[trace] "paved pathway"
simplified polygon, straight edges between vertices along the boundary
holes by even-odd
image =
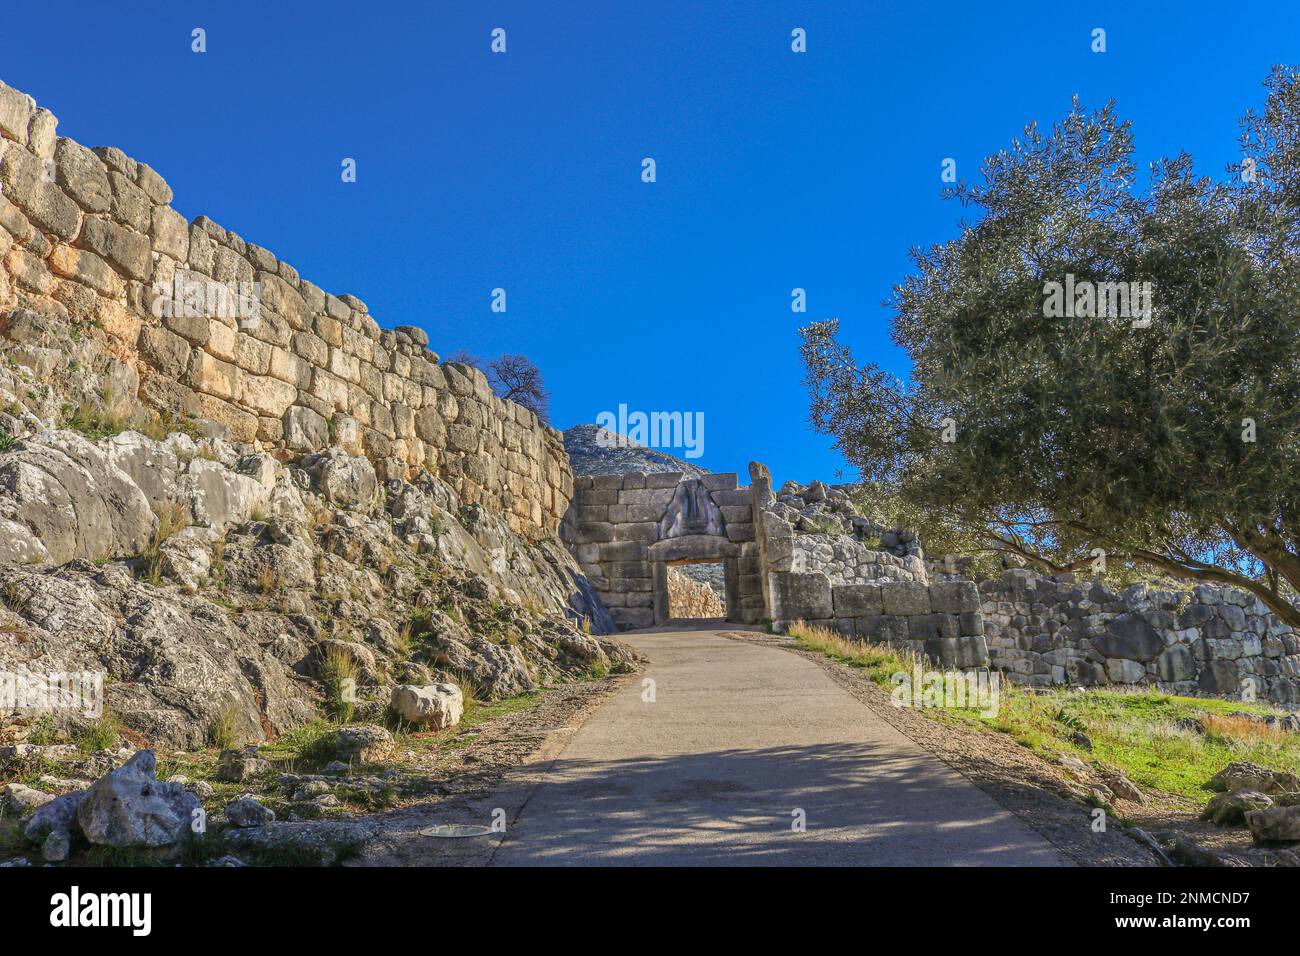
[[[749,644],[699,630],[635,632],[621,635],[649,658],[650,666],[607,702],[572,736],[528,797],[490,861],[495,865],[694,865],[1062,865],[1068,862],[1052,845],[949,767],[889,726],[837,685],[816,664],[778,648]],[[654,702],[643,701],[645,679],[653,680]],[[803,833],[792,829],[799,814],[807,823]]]

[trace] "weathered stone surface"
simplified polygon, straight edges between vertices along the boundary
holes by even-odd
[[[394,688],[390,697],[390,706],[403,719],[412,723],[424,725],[436,730],[452,727],[459,723],[464,711],[464,700],[460,689],[454,684],[438,683],[425,686],[403,685]]]
[[[38,808],[24,827],[24,837],[34,842],[41,843],[52,833],[61,832],[66,834],[78,827],[77,818],[78,810],[86,795],[86,790],[76,790],[60,796]]]
[[[156,521],[145,494],[95,444],[72,432],[58,430],[7,455],[0,455],[0,518],[26,528],[42,545],[48,560],[59,564],[76,558],[95,559],[128,555],[141,551],[147,543]],[[6,547],[0,543],[0,559]]]
[[[232,825],[239,828],[249,828],[263,826],[274,822],[276,818],[274,812],[260,803],[251,796],[244,795],[226,806],[225,811],[227,818]]]
[[[1100,653],[1109,658],[1123,658],[1144,662],[1152,660],[1165,648],[1164,642],[1154,628],[1142,618],[1134,614],[1121,614],[1108,623],[1104,635],[1093,638],[1093,644]]]
[[[1250,762],[1232,762],[1205,784],[1206,789],[1217,792],[1223,792],[1244,789],[1270,794],[1300,791],[1300,776],[1287,771],[1275,771]]]
[[[904,581],[882,582],[881,593],[884,613],[894,615],[910,615],[927,614],[931,610],[929,589],[924,583]]]
[[[77,820],[81,831],[91,843],[115,846],[161,846],[176,842],[190,827],[194,814],[201,806],[197,797],[179,784],[159,782],[156,778],[156,760],[152,750],[141,750],[122,767],[107,774],[88,789],[77,810]]]
[[[1300,842],[1300,806],[1285,806],[1245,811],[1245,821],[1253,837],[1260,842]]]
[[[326,419],[308,407],[295,405],[284,412],[284,439],[288,447],[300,451],[317,451],[327,447],[330,442],[329,428]]]
[[[31,97],[0,82],[0,136],[25,145],[28,141],[28,128],[36,107]]]
[[[1273,802],[1271,798],[1260,792],[1244,788],[1238,788],[1233,790],[1216,794],[1205,807],[1200,815],[1200,819],[1221,826],[1230,826],[1242,824],[1248,811],[1264,809],[1272,806]]]
[[[830,583],[824,574],[817,573],[773,573],[768,576],[774,620],[819,620],[833,617],[833,603]]]
[[[57,798],[53,795],[18,783],[10,783],[0,788],[0,806],[4,807],[8,813],[19,816],[25,816]]]
[[[76,203],[89,213],[108,213],[112,203],[112,192],[106,168],[100,159],[92,151],[69,139],[61,137],[57,141],[54,158],[57,171],[57,182]]]
[[[105,219],[89,216],[85,222],[80,239],[81,245],[93,251],[108,261],[130,278],[143,281],[149,279],[152,271],[151,249],[148,237]]]
[[[339,507],[365,511],[371,509],[375,503],[380,489],[373,465],[366,458],[351,456],[339,449],[332,449],[321,457],[310,469],[315,476],[322,495],[332,504]]]
[[[383,761],[392,755],[394,748],[393,738],[389,732],[382,727],[370,725],[359,725],[340,728],[336,735],[335,754],[339,760],[354,763],[373,763]]]
[[[272,770],[270,761],[260,756],[255,747],[246,748],[225,750],[220,754],[215,774],[216,780],[240,783]]]
[[[882,586],[874,584],[852,584],[833,587],[833,605],[834,615],[839,618],[854,618],[883,613]]]
[[[53,165],[53,160],[45,161],[24,149],[10,148],[5,150],[0,158],[0,178],[6,197],[14,203],[30,221],[43,231],[64,240],[73,240],[81,229],[82,211],[53,181]]]

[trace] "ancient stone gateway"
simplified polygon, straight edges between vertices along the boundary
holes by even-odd
[[[575,478],[574,496],[561,527],[561,536],[571,549],[617,624],[623,628],[645,627],[668,622],[667,567],[674,564],[721,563],[724,567],[726,620],[737,623],[760,623],[765,615],[750,488],[739,488],[736,473],[713,474],[686,480],[681,473],[634,474]]]
[[[897,643],[949,667],[979,667],[988,663],[978,591],[973,581],[931,580],[919,549],[898,548],[896,538],[863,521],[848,534],[827,534],[788,504],[798,496],[773,492],[769,469],[756,461],[749,466],[750,486],[740,487],[736,473],[712,474],[688,480],[680,472],[576,477],[572,501],[559,532],[618,626],[624,629],[659,625],[668,622],[667,567],[677,563],[722,562],[727,621],[746,624],[769,623],[778,631],[799,620],[834,628],[851,639]],[[840,491],[822,487],[816,492],[831,504]]]

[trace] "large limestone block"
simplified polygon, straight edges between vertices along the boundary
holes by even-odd
[[[1117,616],[1106,624],[1106,633],[1091,640],[1098,653],[1109,658],[1124,658],[1144,662],[1152,660],[1165,649],[1165,644],[1159,633],[1145,620],[1136,614],[1126,613]]]
[[[925,584],[905,581],[893,581],[882,585],[882,604],[884,613],[891,615],[911,615],[928,614],[931,609],[929,590]]]
[[[9,148],[3,151],[3,157],[0,161],[0,183],[3,183],[5,195],[20,208],[27,218],[44,232],[65,240],[73,240],[81,229],[82,213],[79,206],[53,182],[53,165],[47,166],[41,159],[25,149]]]
[[[852,584],[835,586],[833,590],[833,602],[834,616],[838,618],[854,618],[883,613],[881,586],[876,584]]]
[[[240,404],[255,410],[264,416],[279,418],[295,400],[297,393],[296,387],[271,377],[246,374],[242,376],[242,386],[239,399]]]
[[[237,366],[223,361],[202,351],[195,351],[192,356],[187,380],[187,384],[197,391],[230,402],[242,394],[242,372]]]
[[[56,143],[55,158],[58,185],[86,211],[93,213],[103,213],[110,211],[113,196],[107,170],[100,158],[87,148],[70,139],[62,137]]]
[[[930,587],[931,606],[933,611],[943,613],[958,614],[978,611],[980,607],[980,599],[977,585],[971,581],[944,581],[933,583]]]
[[[85,222],[79,242],[107,260],[129,277],[141,281],[149,280],[152,270],[152,251],[148,237],[105,219],[89,217]]]
[[[425,686],[402,685],[395,687],[390,696],[390,707],[405,720],[439,730],[454,726],[460,722],[464,711],[463,694],[455,684],[437,683]]]
[[[0,82],[0,136],[25,145],[28,141],[29,126],[36,109],[35,101],[29,96]]]
[[[806,573],[770,573],[768,577],[773,619],[781,620],[818,620],[831,618],[833,614],[832,588],[829,579],[819,572]]]
[[[124,290],[123,280],[118,276],[105,260],[90,251],[77,249],[71,246],[60,244],[55,246],[48,260],[50,269],[54,274],[86,285],[106,296],[115,297],[122,295]]]
[[[183,263],[188,260],[190,239],[189,224],[181,214],[167,206],[157,206],[152,209],[151,226],[151,233],[154,248],[159,252]]]

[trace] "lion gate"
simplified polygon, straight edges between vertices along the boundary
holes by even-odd
[[[559,531],[619,627],[625,629],[668,623],[668,565],[718,562],[724,566],[726,620],[737,623],[760,623],[765,615],[761,573],[750,488],[739,488],[736,473],[711,474],[687,480],[681,473],[633,473],[625,475],[575,477],[573,499]]]

